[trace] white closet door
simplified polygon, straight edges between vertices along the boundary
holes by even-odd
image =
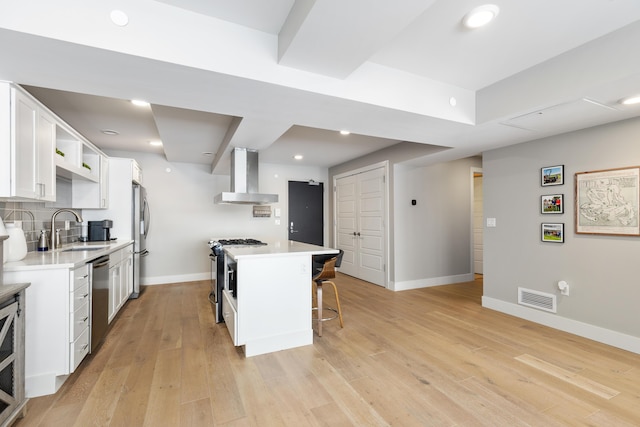
[[[357,175],[347,176],[336,181],[337,231],[337,247],[344,251],[343,259],[339,270],[343,273],[357,277],[357,248],[356,231],[358,227],[356,209],[356,199]]]
[[[341,178],[336,181],[337,222],[338,248],[345,251],[340,271],[381,286],[386,286],[385,221],[385,176],[384,167]]]

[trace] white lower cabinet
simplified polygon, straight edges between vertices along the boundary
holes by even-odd
[[[223,293],[222,307],[225,324],[229,332],[235,346],[239,346],[237,323],[238,316],[233,297],[228,290],[224,290]]]
[[[25,390],[27,398],[55,393],[88,353],[90,332],[89,323],[90,318],[89,311],[90,304],[89,289],[89,266],[85,264],[75,269],[58,268],[4,272],[4,281],[11,283],[32,283],[26,290],[25,306]]]
[[[110,254],[109,267],[109,300],[108,319],[109,323],[113,320],[118,312],[127,301],[133,290],[133,244]]]

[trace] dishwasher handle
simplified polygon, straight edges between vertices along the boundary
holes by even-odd
[[[93,268],[98,268],[106,266],[108,266],[109,262],[109,258],[110,257],[106,256],[97,259],[91,262]]]

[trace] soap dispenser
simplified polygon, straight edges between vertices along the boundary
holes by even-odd
[[[39,237],[37,249],[39,251],[48,251],[48,241],[46,233],[46,230],[41,230],[41,233]]]

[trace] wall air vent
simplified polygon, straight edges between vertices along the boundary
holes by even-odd
[[[545,293],[529,289],[518,287],[518,304],[551,312],[556,313],[557,309],[556,304],[556,296],[553,294]]]

